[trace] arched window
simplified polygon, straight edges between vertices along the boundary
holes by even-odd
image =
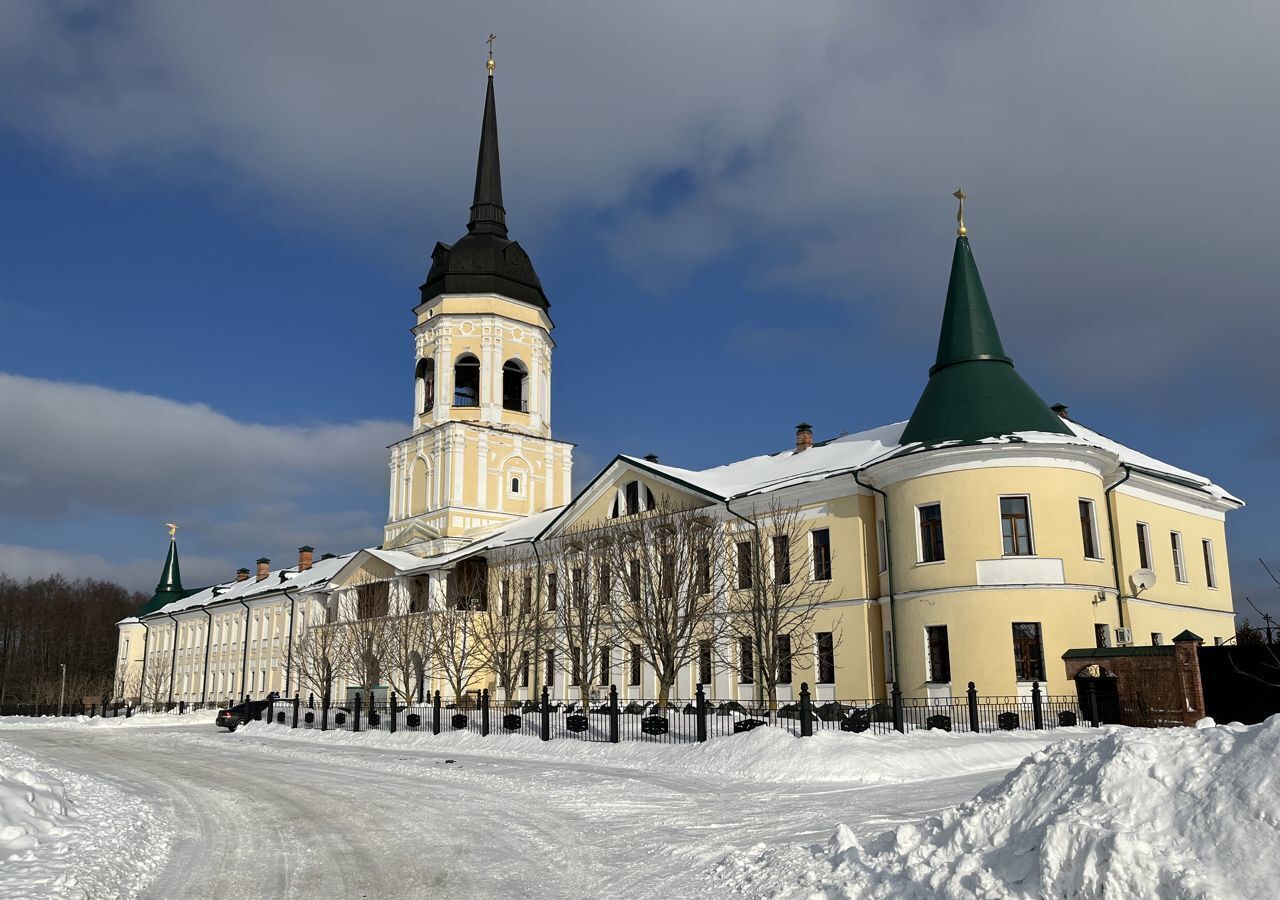
[[[435,366],[433,358],[425,358],[418,361],[415,373],[415,409],[422,413],[428,412],[433,409],[435,396]]]
[[[611,509],[610,518],[617,518],[653,509],[656,505],[654,495],[650,489],[637,480],[632,480],[619,489]]]
[[[459,357],[455,363],[454,378],[454,395],[453,406],[458,407],[479,407],[480,387],[480,362],[474,355],[468,353]]]
[[[513,358],[504,363],[502,373],[502,405],[505,410],[528,412],[528,400],[527,396],[528,374],[525,365],[518,359]]]

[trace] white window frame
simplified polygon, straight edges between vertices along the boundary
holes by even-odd
[[[1085,555],[1085,559],[1093,561],[1101,561],[1105,559],[1102,552],[1102,545],[1100,539],[1098,526],[1096,502],[1092,498],[1084,497],[1078,497],[1080,503],[1088,503],[1090,508],[1090,526],[1092,533],[1092,538],[1095,556]]]
[[[916,559],[916,565],[923,566],[942,564],[946,562],[946,549],[945,526],[942,526],[943,534],[943,556],[940,560],[924,561],[923,556],[922,523],[921,510],[927,506],[935,506],[939,507],[940,523],[942,522],[941,508],[942,504],[940,500],[931,500],[922,503],[916,504],[914,508],[915,525]]]
[[[1164,644],[1163,632],[1151,632],[1151,646],[1163,646]]]
[[[1181,532],[1170,530],[1171,550],[1173,558],[1175,581],[1180,584],[1187,584],[1188,582],[1183,541]]]
[[[1216,556],[1212,539],[1201,539],[1202,547],[1202,552],[1204,559],[1206,570],[1206,582],[1209,589],[1218,590],[1218,583],[1216,571]]]
[[[526,496],[527,492],[525,487],[527,475],[523,470],[511,470],[506,473],[507,481],[505,487],[508,496],[515,497],[522,497]],[[516,489],[512,490],[512,482],[516,481]]]
[[[947,636],[948,655],[950,642],[949,627],[944,623],[934,623],[936,624],[922,626],[921,634],[924,644],[924,652],[926,684],[932,686],[947,685],[951,684],[951,680],[945,681],[932,681],[933,668],[931,652],[931,645],[929,639],[929,627],[940,627],[946,630]]]
[[[1000,494],[997,498],[997,512],[998,532],[1000,537],[1001,551],[1001,558],[1026,558],[1038,556],[1034,522],[1034,515],[1032,503],[1029,493],[1014,493],[1010,494]],[[1009,554],[1004,552],[1003,537],[1003,512],[1000,503],[1005,499],[1016,499],[1020,498],[1026,500],[1028,538],[1029,542],[1029,554]]]
[[[888,549],[886,541],[886,532],[885,521],[882,517],[877,519],[876,530],[879,573],[884,574],[888,568]]]
[[[1143,568],[1154,569],[1154,561],[1152,553],[1153,549],[1152,545],[1150,527],[1147,522],[1139,521],[1136,524],[1136,533],[1142,534],[1137,543],[1139,567]],[[1143,553],[1142,548],[1145,543],[1147,560],[1142,559]]]
[[[819,582],[831,582],[834,578],[833,555],[831,549],[831,530],[829,526],[810,529],[809,533],[810,555],[810,576],[812,581]],[[827,559],[828,577],[823,579],[817,578],[817,559],[815,535],[819,531],[825,531],[827,535]]]

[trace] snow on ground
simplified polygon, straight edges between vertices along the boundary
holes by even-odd
[[[825,730],[807,738],[798,738],[782,727],[762,727],[739,735],[720,737],[702,744],[673,744],[639,741],[613,744],[562,738],[546,742],[532,736],[496,734],[485,737],[470,731],[443,732],[439,735],[418,731],[374,732],[325,731],[251,723],[237,733],[280,740],[388,749],[411,748],[447,753],[462,753],[573,764],[592,764],[667,775],[674,774],[765,783],[831,782],[851,784],[891,784],[953,777],[972,773],[1011,769],[1029,755],[1061,740],[1096,737],[1101,733],[1097,729],[1077,728],[975,735],[934,730],[872,735]]]
[[[1000,783],[984,790],[973,800],[921,824],[905,824],[866,842],[842,824],[825,847],[758,847],[729,856],[719,870],[743,895],[776,897],[1011,898],[1066,897],[1251,898],[1275,895],[1280,872],[1280,779],[1274,766],[1280,755],[1280,715],[1255,726],[1217,726],[1205,719],[1200,727],[1159,730],[1115,729],[1091,743],[1059,743],[1033,755]]]
[[[49,716],[36,717],[18,716],[0,716],[0,733],[9,729],[37,728],[41,729],[124,728],[143,728],[189,726],[199,724],[212,724],[216,716],[216,710],[199,710],[179,715],[176,711],[167,713],[138,713],[131,716],[106,717],[70,716],[59,717]]]
[[[73,897],[113,898],[132,897],[167,862],[169,837],[165,824],[144,802],[103,781],[76,772],[54,769],[0,740],[0,898]]]

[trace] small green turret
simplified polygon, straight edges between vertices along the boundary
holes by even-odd
[[[182,586],[179,561],[176,545],[176,537],[171,530],[168,552],[156,590],[151,599],[135,614],[140,618],[151,614],[168,604],[187,596],[190,592],[185,591]]]

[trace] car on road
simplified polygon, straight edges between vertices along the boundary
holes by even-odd
[[[234,732],[237,727],[250,721],[259,721],[263,720],[263,714],[272,700],[277,699],[278,695],[274,694],[266,699],[258,700],[248,700],[219,711],[214,722],[217,726],[226,728],[230,732]]]

